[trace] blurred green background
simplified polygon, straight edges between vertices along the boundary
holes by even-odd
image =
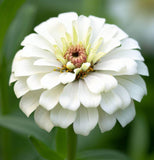
[[[64,12],[73,11],[77,12],[78,14],[93,15],[106,18],[108,23],[113,23],[117,25],[129,34],[133,38],[137,39],[142,49],[142,53],[145,59],[145,62],[149,69],[150,77],[144,77],[148,90],[148,95],[144,97],[141,103],[136,103],[136,110],[137,114],[133,122],[123,129],[117,122],[116,126],[111,131],[101,134],[98,128],[92,131],[88,137],[79,136],[78,143],[78,151],[83,151],[91,149],[110,149],[117,150],[127,155],[131,160],[154,160],[154,104],[153,100],[154,96],[154,0],[0,0],[0,160],[43,160],[37,152],[28,137],[32,135],[41,140],[49,146],[55,149],[55,134],[58,129],[54,129],[50,134],[48,134],[37,127],[33,121],[33,115],[31,115],[29,119],[19,110],[19,100],[15,97],[12,86],[8,86],[8,82],[11,69],[12,60],[15,54],[20,47],[21,42],[25,36],[33,32],[34,25],[35,26],[51,17],[56,16],[60,13]],[[64,140],[62,140],[61,145],[65,144]]]

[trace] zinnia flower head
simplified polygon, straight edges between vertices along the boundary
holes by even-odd
[[[33,112],[36,123],[43,129],[50,131],[55,126],[66,128],[72,124],[75,132],[82,135],[88,135],[93,128],[98,124],[102,133],[112,129],[117,120],[123,127],[133,120],[135,114],[135,110],[133,100],[140,101],[146,92],[146,85],[140,75],[148,75],[148,71],[143,58],[140,53],[138,42],[131,38],[128,38],[127,34],[115,25],[105,23],[105,19],[92,16],[87,17],[82,15],[80,16],[73,12],[61,14],[42,23],[34,29],[36,33],[32,33],[25,38],[21,44],[24,48],[17,52],[13,61],[12,72],[10,79],[10,83],[15,82],[14,89],[15,93],[18,98],[22,97],[20,101],[20,109],[28,116]]]

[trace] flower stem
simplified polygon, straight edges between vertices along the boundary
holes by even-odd
[[[77,136],[74,132],[72,124],[67,130],[67,160],[75,160],[76,154],[77,139]]]

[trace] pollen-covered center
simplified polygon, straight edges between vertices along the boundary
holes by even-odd
[[[86,49],[82,46],[84,45],[80,45],[81,44],[77,45],[73,46],[75,45],[73,45],[68,48],[64,56],[64,58],[68,60],[69,62],[70,60],[72,64],[73,63],[76,68],[80,68],[83,63],[86,62],[87,58],[87,56]]]

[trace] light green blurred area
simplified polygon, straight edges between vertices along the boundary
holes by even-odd
[[[33,121],[33,114],[28,120],[26,117],[19,109],[19,101],[14,95],[12,86],[8,86],[9,77],[11,69],[11,64],[14,56],[18,49],[21,49],[20,44],[24,37],[30,33],[34,32],[33,30],[34,26],[51,17],[57,16],[58,14],[63,12],[74,11],[79,14],[89,15],[93,15],[106,18],[108,23],[112,23],[116,24],[125,31],[132,37],[138,40],[142,49],[142,53],[145,58],[145,62],[149,69],[150,77],[146,77],[144,78],[146,82],[148,90],[148,95],[144,97],[141,103],[136,103],[136,110],[137,114],[135,120],[123,129],[118,123],[111,131],[101,134],[97,127],[88,137],[79,136],[78,143],[78,151],[84,151],[88,149],[112,149],[120,151],[127,155],[133,160],[154,160],[154,104],[153,100],[154,96],[154,0],[75,0],[0,0],[0,160],[43,160],[36,151],[29,139],[27,135],[33,135],[41,139],[51,147],[54,149],[55,143],[55,135],[56,129],[54,129],[50,135],[38,128]],[[64,143],[63,138],[60,143]],[[24,124],[27,128],[23,128]],[[7,116],[6,119],[2,117]]]

